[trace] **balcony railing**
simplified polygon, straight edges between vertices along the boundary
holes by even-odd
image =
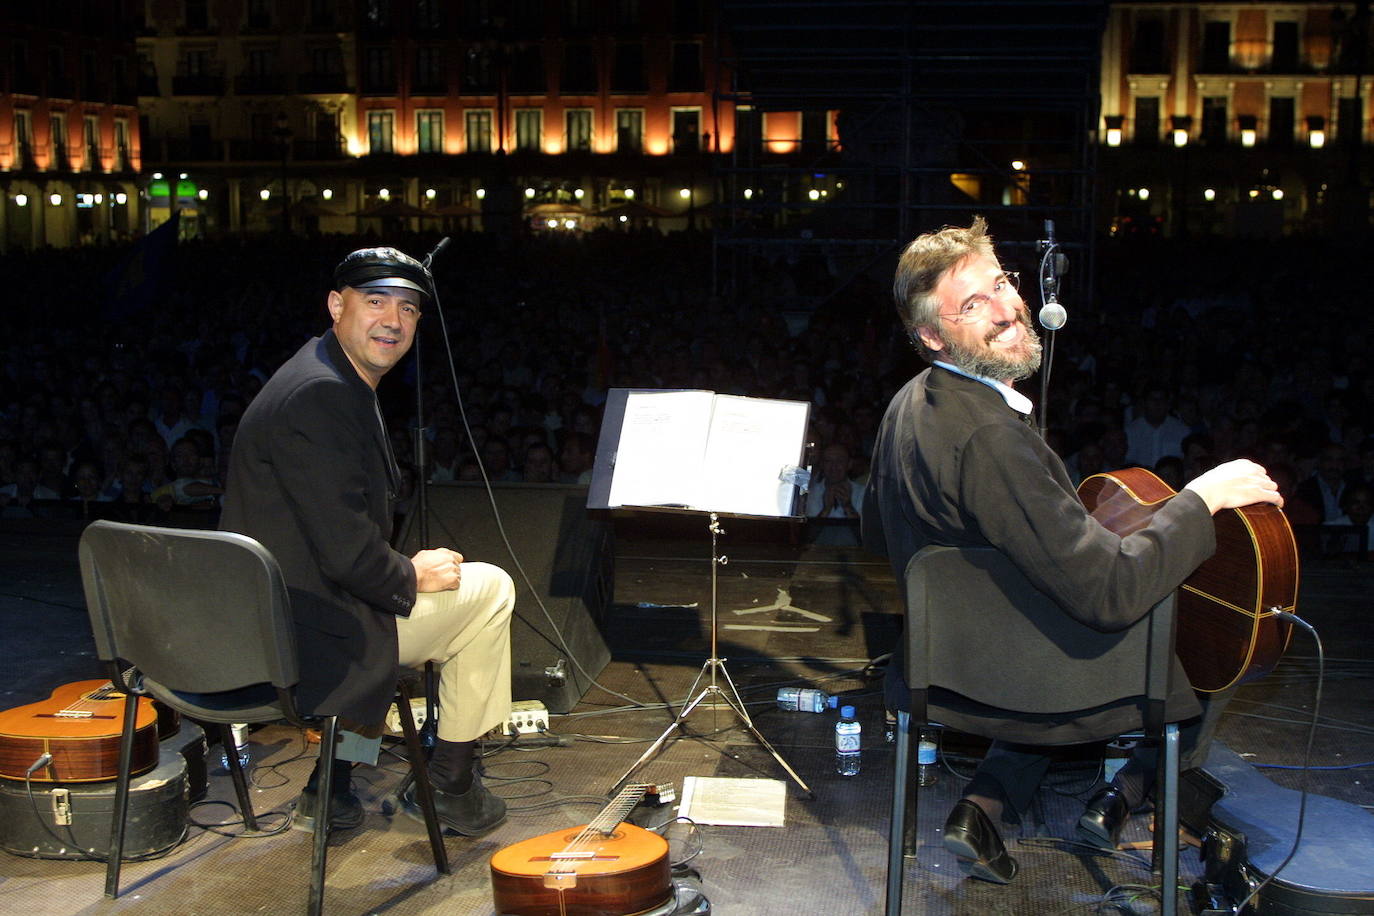
[[[344,93],[349,91],[345,73],[302,73],[297,76],[297,85],[299,93],[312,94],[321,94]]]
[[[239,95],[280,95],[286,93],[286,79],[284,74],[276,73],[267,74],[244,74],[235,78],[235,92]]]

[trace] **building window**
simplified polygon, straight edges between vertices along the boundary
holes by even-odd
[[[827,149],[829,118],[829,112],[824,110],[803,110],[801,120],[801,147],[803,152],[814,155],[822,153]]]
[[[1363,135],[1362,122],[1362,109],[1363,99],[1359,97],[1344,97],[1338,99],[1337,122],[1337,141],[1349,147],[1361,145]]]
[[[591,94],[597,92],[597,78],[595,60],[591,46],[586,44],[570,44],[565,47],[560,84],[560,91],[565,94]]]
[[[417,152],[422,153],[443,153],[444,131],[443,110],[419,110],[416,117]]]
[[[495,90],[495,75],[490,52],[483,48],[473,47],[467,51],[463,79],[463,90],[471,94],[492,94]]]
[[[447,89],[444,70],[444,62],[442,48],[435,46],[421,46],[415,50],[415,65],[413,93],[443,95]]]
[[[441,0],[416,0],[415,17],[415,24],[418,29],[427,30],[440,30],[443,26],[443,15],[444,5]]]
[[[699,42],[675,42],[672,47],[672,56],[668,87],[669,92],[699,92],[705,90],[701,62],[701,48]]]
[[[269,48],[256,48],[248,50],[246,65],[246,75],[253,77],[264,77],[276,74],[277,70],[277,53],[275,49]]]
[[[542,147],[542,110],[534,108],[525,108],[515,110],[516,147],[517,151],[538,152]]]
[[[81,57],[81,94],[84,99],[94,99],[100,96],[101,90],[106,85],[97,66],[97,55],[92,51],[83,51]]]
[[[98,171],[102,168],[100,158],[98,121],[97,116],[88,115],[83,118],[83,140],[85,151],[85,159],[84,166],[86,171]],[[16,130],[18,127],[18,122],[16,122]]]
[[[694,153],[700,151],[700,132],[701,112],[699,108],[673,109],[672,114],[672,140],[674,153]]]
[[[394,112],[389,110],[374,110],[367,113],[367,122],[369,142],[369,152],[389,154],[394,152]]]
[[[337,0],[310,0],[309,13],[311,28],[332,28],[336,21],[336,6]]]
[[[26,110],[14,110],[14,133],[16,148],[15,166],[20,169],[29,168],[34,165],[33,156],[30,112]]]
[[[1202,101],[1202,118],[1200,138],[1204,143],[1218,145],[1223,144],[1227,141],[1228,111],[1228,98],[1222,97],[1204,97]]]
[[[542,45],[536,43],[517,48],[512,58],[509,76],[509,89],[512,93],[527,94],[542,94],[546,92],[547,86],[544,66]]]
[[[1299,53],[1299,38],[1298,23],[1294,21],[1276,21],[1274,25],[1271,71],[1278,73],[1295,73],[1299,71],[1300,64]]]
[[[643,148],[644,113],[642,109],[617,109],[615,113],[616,127],[616,151],[624,153],[641,153]]]
[[[128,133],[128,122],[124,119],[116,119],[114,123],[115,153],[114,170],[118,172],[127,171],[130,167]]]
[[[638,27],[641,19],[640,10],[640,0],[614,0],[614,26],[622,29]]]
[[[470,110],[465,113],[465,124],[466,150],[470,153],[489,153],[493,151],[492,120],[492,110]]]
[[[1231,27],[1228,21],[1209,21],[1204,24],[1200,66],[1201,73],[1224,73],[1230,70],[1230,39]]]
[[[210,49],[186,49],[181,58],[179,68],[179,75],[187,77],[205,77],[211,75],[213,57]]]
[[[1295,99],[1292,97],[1276,96],[1270,98],[1269,111],[1269,128],[1268,137],[1271,144],[1277,146],[1291,146],[1295,140],[1296,128]]]
[[[393,94],[396,89],[392,49],[388,47],[368,47],[364,53],[364,92]]]
[[[592,150],[592,136],[593,114],[592,109],[567,109],[565,113],[566,136],[565,141],[565,150],[586,152]]]
[[[208,5],[207,0],[184,0],[184,22],[187,29],[204,30],[208,28]]]
[[[256,29],[266,29],[272,27],[272,16],[274,4],[271,0],[249,0],[247,18],[249,27]]]
[[[740,106],[735,109],[734,126],[734,141],[736,150],[746,154],[755,153],[761,151],[761,114],[756,108]]]
[[[322,47],[313,47],[308,50],[308,57],[310,64],[309,73],[317,76],[334,75],[342,75],[343,71],[341,48],[334,46],[324,46]]]
[[[641,43],[620,43],[616,45],[611,88],[611,92],[644,92],[647,87],[645,73],[644,48]]]
[[[63,171],[70,170],[67,142],[65,113],[51,113],[50,120],[52,162],[53,168]]]
[[[1155,96],[1143,96],[1135,98],[1134,126],[1134,142],[1140,145],[1149,146],[1158,145],[1161,134],[1160,109],[1160,98]]]

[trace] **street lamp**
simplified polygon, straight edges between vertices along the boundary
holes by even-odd
[[[282,112],[277,115],[274,136],[279,145],[281,161],[281,191],[282,205],[281,222],[283,235],[290,235],[289,195],[287,191],[287,181],[288,159],[293,134],[289,126],[289,122],[286,114]]]

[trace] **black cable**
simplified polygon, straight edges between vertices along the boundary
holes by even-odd
[[[640,701],[611,689],[600,683],[585,667],[571,649],[563,633],[542,600],[539,589],[535,587],[520,561],[507,535],[487,472],[479,454],[474,449],[474,461],[480,473],[496,523],[497,530],[517,572],[526,585],[528,592],[542,612],[563,651],[590,684],[635,706],[646,705]],[[458,381],[456,366],[445,318],[436,283],[434,290],[435,308],[439,316],[441,333],[446,353],[460,418],[470,443],[475,442],[469,422]],[[422,477],[425,469],[421,467],[418,472]],[[417,384],[423,386],[423,379],[417,379]],[[418,485],[425,485],[422,479]]]
[[[1323,645],[1319,635],[1313,626],[1295,614],[1274,610],[1273,617],[1302,627],[1310,633],[1315,642],[1318,662],[1318,674],[1315,690],[1312,715],[1306,746],[1304,751],[1297,825],[1292,846],[1281,864],[1267,877],[1262,881],[1233,909],[1233,913],[1240,914],[1260,892],[1274,880],[1294,858],[1301,842],[1305,820],[1305,813],[1309,791],[1311,755],[1320,714],[1325,659]]]

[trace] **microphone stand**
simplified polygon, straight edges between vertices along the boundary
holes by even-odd
[[[1045,224],[1046,238],[1036,243],[1042,254],[1039,272],[1039,280],[1042,304],[1038,317],[1039,324],[1047,331],[1041,375],[1038,431],[1043,441],[1047,434],[1048,392],[1054,352],[1055,333],[1067,322],[1067,313],[1057,298],[1059,277],[1067,270],[1067,258],[1058,252],[1059,247],[1055,237],[1054,221],[1046,219]]]

